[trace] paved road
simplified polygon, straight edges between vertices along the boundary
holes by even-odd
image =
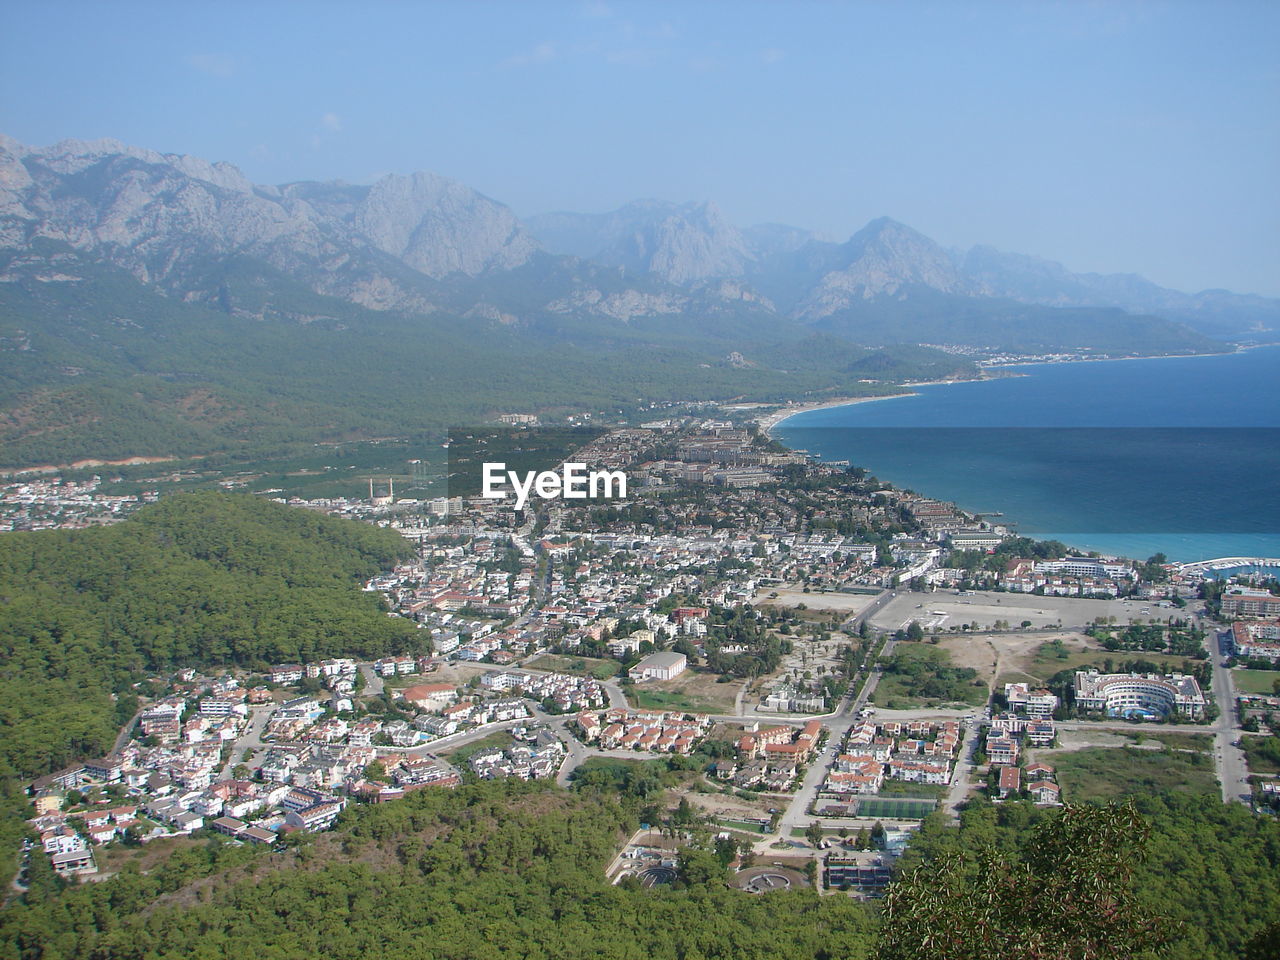
[[[360,696],[381,696],[384,690],[384,679],[375,672],[372,663],[360,663],[359,668],[365,679],[365,684]]]
[[[1248,772],[1244,752],[1234,745],[1241,735],[1237,706],[1230,670],[1223,665],[1224,661],[1219,639],[1209,639],[1212,661],[1212,688],[1220,713],[1214,728],[1215,734],[1214,759],[1224,802],[1236,801],[1251,805],[1252,793],[1248,780]]]
[[[805,827],[813,819],[808,810],[816,798],[819,789],[839,753],[849,729],[857,720],[857,716],[874,692],[881,673],[872,666],[856,695],[851,689],[832,713],[824,716],[831,718],[824,725],[829,734],[826,745],[810,762],[803,781],[780,820],[777,836],[789,840],[792,828]],[[884,654],[890,654],[892,645],[892,640],[885,645]]]
[[[842,629],[852,634],[856,634],[863,622],[869,621],[869,619],[890,603],[898,595],[898,591],[885,591],[876,597],[867,607],[844,622]]]
[[[111,751],[109,755],[115,755],[119,753],[128,742],[131,737],[132,732],[142,713],[147,709],[147,705],[142,705],[126,725],[121,730],[115,740]]]
[[[958,818],[958,808],[968,795],[972,776],[976,769],[975,756],[980,738],[980,731],[976,723],[965,727],[965,741],[961,756],[957,758],[951,785],[940,807],[951,816]]]
[[[271,713],[276,709],[277,704],[271,703],[251,707],[249,724],[245,731],[236,741],[229,754],[228,759],[222,770],[219,779],[228,779],[234,766],[244,761],[247,754],[268,748],[261,739],[261,734]]]

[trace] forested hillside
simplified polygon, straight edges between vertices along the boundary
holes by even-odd
[[[826,960],[989,957],[981,942],[996,933],[1002,957],[1212,960],[1262,956],[1246,947],[1276,916],[1279,825],[1208,798],[1146,797],[1133,809],[1047,811],[1021,804],[972,806],[959,830],[931,822],[913,846],[906,869],[924,861],[924,870],[898,885],[883,918],[875,906],[805,888],[755,897],[730,887],[705,830],[696,831],[672,886],[644,889],[634,882],[611,886],[603,868],[640,819],[665,816],[662,797],[588,782],[569,793],[545,783],[510,780],[473,785],[454,791],[421,790],[396,803],[350,808],[334,832],[294,838],[287,852],[231,845],[218,838],[175,855],[145,875],[130,867],[109,882],[65,887],[50,876],[0,917],[0,953],[23,960],[215,958],[398,957],[425,960],[509,958],[822,958]],[[1090,952],[1085,943],[1093,930],[1110,931],[1112,950]],[[1022,888],[1039,876],[1052,877],[1053,891]],[[965,929],[960,953],[943,946]],[[995,851],[985,871],[975,869],[983,851]],[[1074,911],[1079,920],[1042,939]],[[1157,950],[1129,949],[1135,943],[1162,942]]]
[[[1136,811],[1151,828],[1146,844],[1135,843],[1132,849],[1133,883],[1138,902],[1149,914],[1167,919],[1168,942],[1157,956],[1171,960],[1230,960],[1243,955],[1246,944],[1280,916],[1280,824],[1273,817],[1257,816],[1239,804],[1224,804],[1214,796],[1169,792],[1132,798]],[[983,851],[995,849],[1008,856],[1024,848],[1036,825],[1058,815],[1056,811],[1038,808],[1028,802],[994,804],[977,800],[964,811],[959,831],[937,814],[927,822],[902,863],[905,869],[955,853],[975,865]]]
[[[364,960],[371,957],[441,960],[520,957],[561,960],[576,958],[720,958],[738,960],[821,957],[857,960],[870,954],[874,924],[867,908],[844,897],[819,898],[812,890],[753,896],[729,888],[718,865],[669,887],[649,890],[608,884],[603,868],[637,821],[637,800],[591,790],[573,796],[541,783],[502,781],[447,791],[421,790],[395,803],[351,810],[340,833],[316,837],[310,846],[289,854],[239,850],[178,857],[150,875],[126,874],[106,884],[89,884],[10,911],[0,931],[0,953],[25,960],[99,956],[121,959],[226,958]]]
[[[255,666],[344,654],[372,657],[408,648],[419,637],[407,621],[385,617],[378,599],[360,591],[360,582],[406,554],[407,544],[395,533],[243,496],[203,493],[169,497],[115,526],[79,531],[11,533],[0,538],[0,771],[29,778],[108,749],[117,731],[138,707],[132,684],[151,673],[186,666]]]
[[[23,258],[0,252],[0,362],[0,467],[69,463],[81,458],[113,459],[220,454],[249,457],[327,441],[393,436],[442,437],[449,427],[486,421],[501,412],[637,412],[650,402],[722,399],[748,395],[761,400],[891,393],[890,380],[977,376],[971,361],[921,347],[872,350],[830,337],[838,352],[792,345],[805,331],[770,316],[749,314],[750,322],[699,311],[633,318],[626,323],[550,315],[536,325],[481,316],[467,320],[442,312],[424,316],[374,310],[320,294],[259,263],[237,257],[208,267],[220,299],[212,306],[166,297],[110,264],[88,261],[47,240]],[[725,362],[732,351],[746,358],[740,365]]]

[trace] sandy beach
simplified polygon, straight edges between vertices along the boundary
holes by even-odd
[[[840,398],[819,402],[790,404],[755,419],[766,434],[783,421],[799,414],[821,409],[850,405],[880,400],[893,399],[914,395],[914,390],[880,396]]]
[[[838,398],[807,403],[795,403],[781,407],[755,419],[766,434],[783,421],[799,414],[816,410],[883,400],[903,398],[916,395],[914,387],[972,382],[992,378],[985,376],[981,376],[972,380],[966,379],[950,379],[909,383],[900,385],[905,389],[897,393],[873,396]]]

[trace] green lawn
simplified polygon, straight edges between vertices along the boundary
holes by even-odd
[[[1102,669],[1105,660],[1110,658],[1115,664],[1125,660],[1141,659],[1153,662],[1168,670],[1180,670],[1183,663],[1190,658],[1159,653],[1128,651],[1107,651],[1099,646],[1095,647],[1091,640],[1089,649],[1081,651],[1072,648],[1071,644],[1064,644],[1065,656],[1059,656],[1056,648],[1047,640],[1027,663],[1028,668],[1039,677],[1041,681],[1045,681],[1054,674],[1067,669],[1076,670],[1094,666]]]
[[[761,835],[765,834],[767,828],[766,825],[752,822],[727,818],[718,818],[715,822],[719,825],[738,831],[742,831]]]
[[[527,664],[530,669],[543,670],[573,675],[590,677],[599,680],[605,680],[614,677],[621,668],[621,663],[613,660],[546,654]]]
[[[1062,649],[1066,656],[1059,656],[1056,647],[1049,642],[1045,642],[1038,647],[1028,665],[1037,677],[1042,682],[1057,672],[1068,669],[1078,669],[1092,664],[1107,654],[1100,649],[1076,650],[1065,644]]]
[[[637,708],[681,711],[699,713],[719,713],[723,705],[687,695],[678,691],[668,691],[634,688],[627,695]]]
[[[1238,693],[1264,694],[1270,695],[1275,692],[1275,683],[1280,680],[1280,671],[1241,669],[1235,669],[1231,671],[1234,686]]]
[[[1211,756],[1206,753],[1192,753],[1164,750],[1151,750],[1126,747],[1118,748],[1093,747],[1077,751],[1038,755],[1041,760],[1055,766],[1065,801],[1107,800],[1131,794],[1148,795],[1164,790],[1175,790],[1196,793],[1217,793],[1219,789]]]

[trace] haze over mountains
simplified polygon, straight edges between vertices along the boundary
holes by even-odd
[[[262,441],[358,436],[432,426],[510,408],[602,408],[669,399],[810,397],[866,391],[873,382],[975,375],[968,359],[917,345],[1027,354],[1062,352],[1118,356],[1218,351],[1226,338],[1266,339],[1280,324],[1280,301],[1211,291],[1189,296],[1132,277],[1071,274],[1059,265],[991,250],[948,251],[903,223],[878,218],[840,244],[788,225],[734,226],[713,205],[639,201],[607,214],[552,213],[521,220],[508,207],[452,180],[428,173],[385,177],[371,185],[305,182],[271,186],[252,184],[235,166],[102,141],[67,141],[40,149],[0,137],[0,435],[10,462],[63,456],[203,450]]]
[[[1160,287],[1134,274],[1074,274],[1056,262],[977,245],[967,251],[946,250],[913,228],[886,217],[874,220],[841,244],[799,228],[769,223],[740,230],[727,222],[714,203],[674,203],[643,199],[606,214],[550,213],[526,218],[528,227],[546,249],[653,274],[678,285],[727,278],[743,280],[765,292],[783,309],[801,319],[816,320],[850,308],[856,301],[896,295],[912,285],[970,298],[998,298],[1043,306],[1111,308],[1180,320],[1213,336],[1238,337],[1274,329],[1280,319],[1280,301],[1216,289],[1190,294]]]

